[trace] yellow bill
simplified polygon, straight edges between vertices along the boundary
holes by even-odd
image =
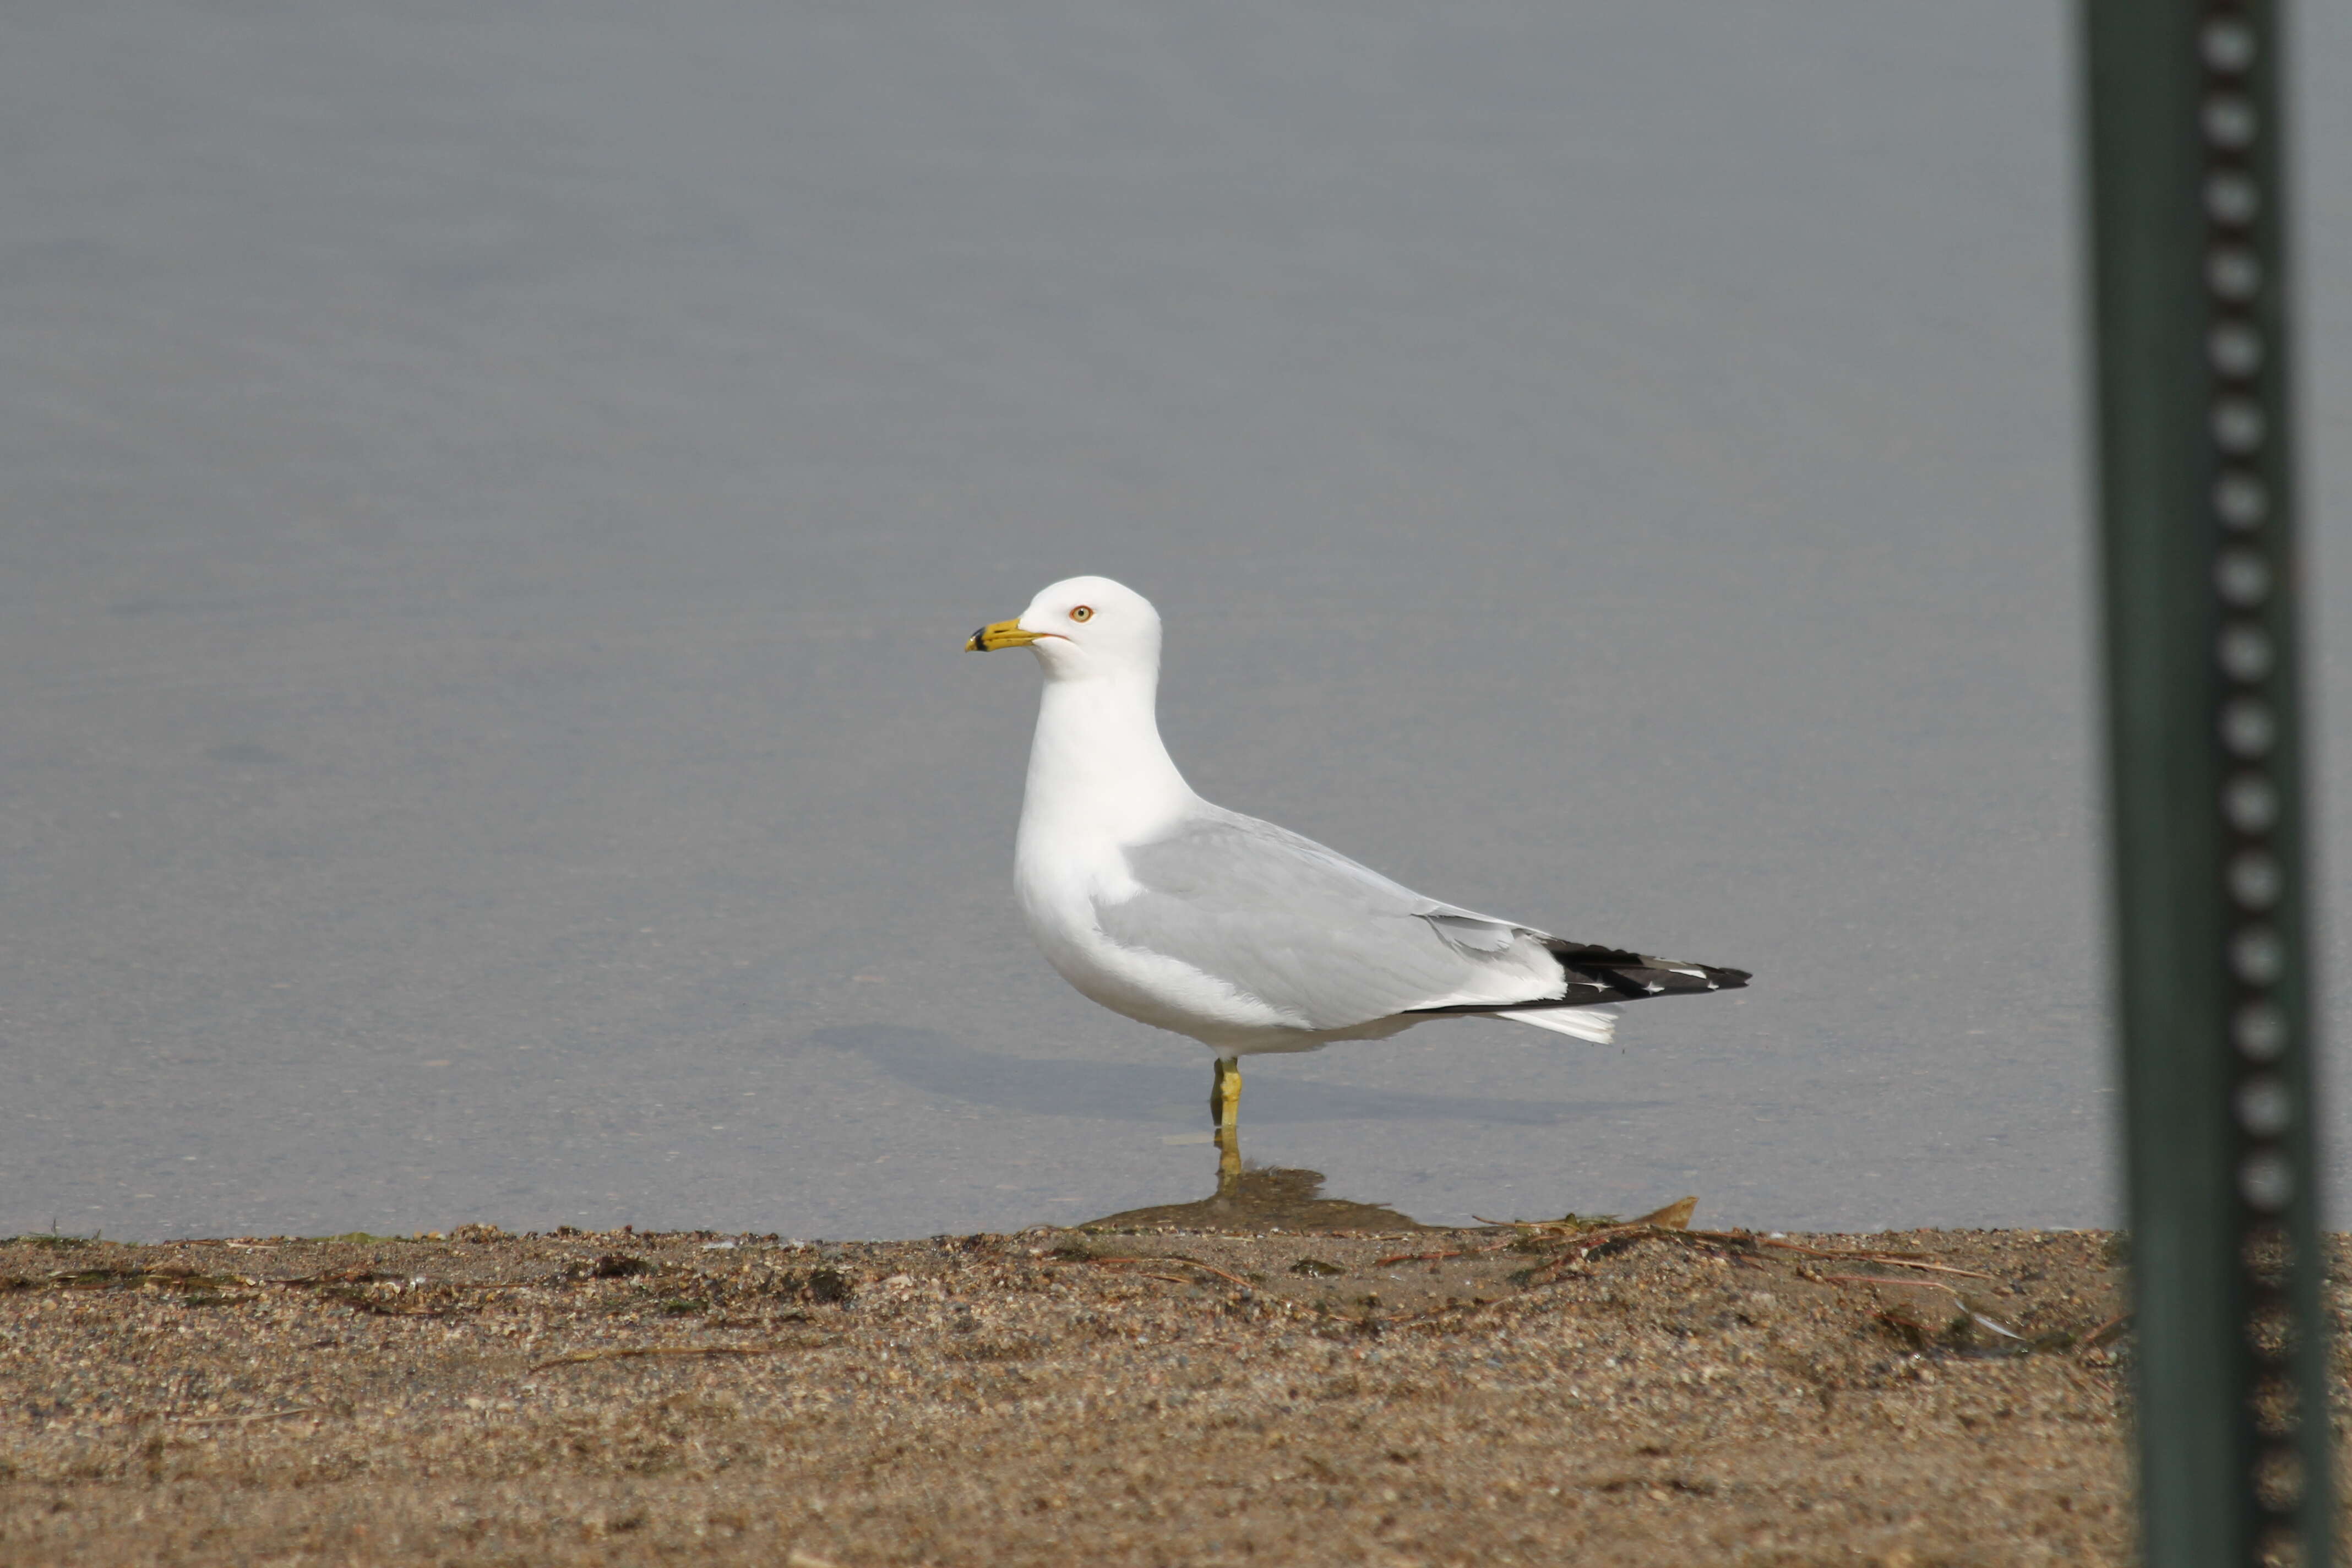
[[[1038,640],[1041,635],[1024,630],[1019,626],[1017,618],[987,625],[974,633],[967,642],[964,651],[985,652],[1030,645]]]

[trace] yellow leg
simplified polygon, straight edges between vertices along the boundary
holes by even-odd
[[[1238,1186],[1243,1171],[1237,1127],[1226,1124],[1218,1128],[1213,1137],[1219,1152],[1218,1192],[1222,1195],[1233,1193]]]
[[[1216,1061],[1211,1102],[1213,1116],[1218,1129],[1229,1129],[1237,1126],[1238,1108],[1243,1080],[1236,1058],[1221,1058]]]
[[[1236,1058],[1223,1058],[1216,1060],[1211,1104],[1215,1125],[1214,1140],[1219,1152],[1219,1193],[1230,1193],[1238,1183],[1242,1171],[1237,1123],[1242,1079]]]

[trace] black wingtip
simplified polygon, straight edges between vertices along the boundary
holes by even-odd
[[[1501,1004],[1455,1005],[1407,1010],[1416,1014],[1472,1015],[1627,1003],[1664,994],[1702,994],[1715,991],[1745,988],[1751,977],[1750,972],[1658,958],[1632,952],[1553,939],[1546,943],[1561,964],[1568,985],[1562,997]]]
[[[1554,939],[1547,943],[1569,976],[1571,995],[1577,994],[1580,984],[1596,984],[1606,991],[1610,1000],[1629,1001],[1661,994],[1687,994],[1745,988],[1752,977],[1749,972]]]

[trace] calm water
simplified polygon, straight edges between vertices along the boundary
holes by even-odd
[[[15,16],[1,56],[0,723],[0,1228],[134,1236],[636,1222],[845,1237],[999,1227],[1205,1196],[1207,1052],[1094,1009],[1045,969],[1011,910],[1008,866],[1036,678],[1026,658],[961,657],[961,637],[1072,572],[1117,574],[1157,599],[1170,625],[1164,726],[1202,793],[1314,835],[1435,895],[1562,931],[1756,970],[1752,991],[1632,1009],[1612,1049],[1486,1023],[1249,1064],[1245,1152],[1427,1220],[1646,1207],[1696,1192],[1702,1224],[2098,1223],[2110,1214],[2077,438],[2066,9],[2048,5],[1402,5],[401,4],[91,1]],[[2304,6],[2305,298],[2323,701],[2352,692],[2352,18]],[[2352,784],[2325,795],[2333,842],[2351,844]]]

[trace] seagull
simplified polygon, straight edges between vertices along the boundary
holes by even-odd
[[[1618,1003],[1744,987],[1748,973],[1572,941],[1424,896],[1304,836],[1205,801],[1189,786],[1164,745],[1155,718],[1162,622],[1146,597],[1108,578],[1081,575],[1045,587],[1018,617],[982,626],[964,645],[971,653],[1028,647],[1045,674],[1015,849],[1015,889],[1025,922],[1051,965],[1083,995],[1122,1016],[1195,1039],[1216,1053],[1211,1104],[1222,1147],[1236,1171],[1241,1055],[1313,1050],[1336,1041],[1381,1038],[1436,1019],[1489,1016],[1601,1044],[1612,1040]]]

